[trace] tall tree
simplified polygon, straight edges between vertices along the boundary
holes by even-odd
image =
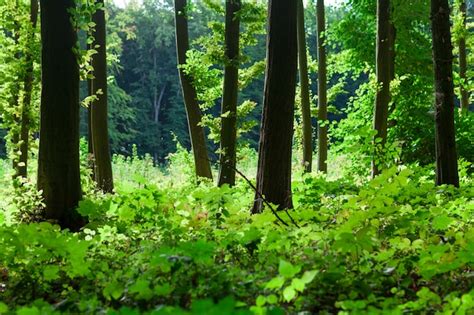
[[[374,112],[373,125],[376,134],[374,138],[374,144],[375,150],[372,161],[372,177],[377,176],[380,172],[381,159],[383,155],[383,149],[386,142],[387,136],[389,105],[391,99],[390,90],[390,85],[392,78],[392,68],[393,55],[391,51],[391,31],[392,27],[390,22],[391,16],[391,7],[390,0],[377,0],[377,35],[376,58],[376,67],[377,87]]]
[[[297,32],[299,64],[299,71],[301,95],[301,110],[303,134],[303,163],[305,172],[311,172],[312,168],[312,158],[313,148],[312,133],[311,114],[310,101],[309,82],[306,39],[305,22],[303,0],[298,0]]]
[[[460,34],[458,42],[459,54],[459,73],[461,80],[461,85],[460,89],[461,95],[461,110],[465,112],[469,111],[469,92],[466,88],[467,78],[467,53],[466,44],[467,22],[467,8],[465,0],[459,0],[459,11],[461,15],[462,25],[462,34]]]
[[[226,0],[225,35],[225,58],[224,81],[221,116],[220,159],[220,165],[218,183],[219,186],[226,184],[233,186],[235,183],[236,171],[235,173],[236,163],[237,109],[239,77],[239,51],[240,21],[239,12],[241,8],[241,0]]]
[[[98,51],[92,58],[93,74],[93,78],[91,82],[91,91],[96,97],[91,104],[91,119],[92,147],[94,159],[94,176],[99,188],[103,191],[109,193],[113,192],[113,179],[110,150],[108,128],[108,100],[107,77],[106,33],[106,24],[104,6],[104,0],[96,0],[101,7],[92,15],[92,20],[95,24],[92,34],[94,39],[93,48]]]
[[[327,121],[328,117],[327,100],[327,78],[326,43],[325,7],[324,0],[317,0],[317,36],[318,58],[318,170],[325,173],[327,172],[328,142],[328,128]]]
[[[17,152],[19,147],[20,137],[20,130],[17,126],[21,125],[21,115],[17,109],[20,102],[20,90],[21,92],[20,77],[17,81],[12,84],[11,94],[10,99],[10,108],[15,109],[12,114],[12,118],[13,124],[10,130],[10,143],[11,147],[10,151],[13,151],[12,158],[12,165],[15,172],[14,177],[18,177],[19,159]],[[20,39],[21,26],[19,20],[15,19],[13,25],[12,34],[14,41],[16,49],[17,48],[14,55],[17,62],[21,62],[21,52],[19,43]],[[18,0],[15,0],[15,7],[18,11],[20,8],[20,4]]]
[[[20,143],[20,150],[19,163],[17,164],[16,175],[25,178],[27,177],[28,159],[30,132],[31,105],[34,79],[34,52],[30,49],[25,49],[25,58],[26,68],[24,80],[24,93],[21,111]],[[30,0],[30,18],[31,28],[29,32],[27,41],[30,47],[32,47],[34,43],[38,16],[38,0]]]
[[[262,123],[260,137],[257,182],[257,193],[252,212],[257,213],[261,212],[263,207],[262,195],[270,202],[282,209],[292,208],[291,175],[291,166],[293,131],[295,95],[297,70],[297,1],[279,0],[269,0],[269,22],[267,40],[267,64],[264,94]]]
[[[38,189],[42,191],[46,208],[45,218],[57,221],[62,228],[78,229],[84,224],[83,220],[75,210],[82,195],[79,164],[79,69],[77,57],[73,51],[77,43],[77,36],[76,31],[72,24],[69,12],[75,9],[75,0],[52,1],[48,0],[41,0],[42,73],[41,116],[38,175]]]
[[[459,187],[459,182],[457,155],[455,137],[454,114],[454,107],[453,60],[451,32],[450,25],[450,10],[448,0],[431,0],[431,10],[432,32],[434,73],[435,87],[435,120],[436,168],[436,185],[450,184]]]
[[[205,137],[204,129],[200,125],[202,114],[198,103],[196,90],[192,83],[192,79],[188,76],[180,66],[185,65],[187,61],[187,52],[189,48],[188,11],[188,7],[187,0],[175,0],[175,16],[176,38],[176,43],[179,71],[188,122],[188,126],[195,163],[196,172],[196,176],[212,179],[212,175]]]

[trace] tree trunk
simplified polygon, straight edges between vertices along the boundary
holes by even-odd
[[[103,6],[94,13],[92,19],[95,24],[95,29],[93,33],[94,41],[93,47],[98,51],[92,58],[92,63],[94,74],[92,81],[92,93],[98,98],[91,103],[91,125],[93,149],[94,154],[95,178],[99,188],[106,193],[113,193],[113,180],[111,160],[108,130],[108,111],[107,70],[106,47],[106,26],[104,6],[104,0],[99,0],[96,2]]]
[[[26,73],[24,80],[24,96],[21,111],[20,144],[20,153],[19,162],[17,166],[16,173],[18,177],[26,178],[27,174],[29,146],[30,134],[30,113],[33,85],[33,79],[34,64],[33,55],[30,50],[26,50],[25,52],[26,68],[27,66]],[[38,0],[31,0],[30,11],[30,22],[32,26],[31,34],[29,34],[28,42],[32,45],[34,41],[38,17]]]
[[[431,0],[432,39],[433,43],[433,54],[435,89],[435,128],[436,132],[435,136],[436,152],[436,185],[450,184],[459,187],[459,181],[456,146],[455,139],[454,113],[454,97],[453,70],[452,66],[453,62],[452,43],[450,25],[450,13],[448,0]]]
[[[38,189],[42,191],[46,208],[45,218],[56,221],[61,227],[76,230],[83,226],[84,220],[75,210],[82,196],[80,176],[79,151],[79,68],[77,58],[73,51],[77,43],[77,34],[71,22],[69,11],[75,9],[75,2],[71,0],[54,1],[48,0],[41,0],[42,69],[41,119],[38,176]]]
[[[224,82],[222,103],[221,128],[220,161],[218,184],[220,186],[227,184],[231,186],[235,185],[236,171],[235,173],[236,163],[237,112],[238,92],[239,52],[240,22],[239,11],[241,7],[241,0],[226,0],[225,42],[225,55],[226,63],[224,73]]]
[[[206,142],[206,139],[203,127],[199,125],[202,117],[197,98],[197,93],[191,79],[180,66],[179,72],[186,111],[187,115],[188,125],[192,148],[194,156],[196,172],[196,176],[212,179],[212,175]],[[189,49],[189,38],[187,8],[187,0],[175,0],[175,13],[176,35],[176,44],[177,50],[178,66],[186,65],[187,60],[186,54]]]
[[[166,90],[166,86],[165,84],[161,90],[160,94],[158,97],[157,89],[155,89],[154,100],[154,121],[157,125],[159,122],[160,114],[162,106],[164,95]]]
[[[15,110],[12,115],[13,124],[10,128],[10,142],[11,148],[8,150],[13,153],[11,157],[12,159],[12,167],[15,172],[13,176],[14,179],[18,177],[17,171],[19,166],[19,157],[16,153],[19,151],[19,147],[20,135],[21,131],[19,127],[17,127],[21,125],[21,114],[18,114],[16,110]],[[21,27],[17,19],[14,23],[13,36],[16,50],[15,54],[15,58],[18,63],[22,62],[21,61],[21,54],[19,49],[20,31]],[[10,100],[10,106],[13,110],[13,108],[18,108],[20,99],[20,91],[21,87],[19,81],[19,80],[12,84],[12,94]],[[19,4],[18,0],[16,2],[16,7],[19,11]],[[16,184],[16,181],[13,182]]]
[[[466,40],[466,36],[464,33],[460,38],[458,43],[459,47],[459,61],[461,84],[460,90],[461,94],[461,111],[465,112],[469,111],[469,99],[470,97],[469,92],[466,88],[467,78],[467,59]],[[459,10],[462,15],[463,31],[465,31],[467,27],[466,18],[467,20],[466,12],[467,14],[466,5],[466,0],[461,1]]]
[[[326,38],[325,31],[326,33],[325,18],[325,7],[324,0],[317,0],[317,35],[318,57],[318,154],[318,171],[325,173],[327,172],[328,142],[328,130],[327,121],[328,117],[327,100],[327,73],[326,50]]]
[[[91,171],[90,176],[92,180],[95,180],[95,161],[93,148],[92,127],[92,112],[91,105],[87,108],[88,130],[88,166]],[[92,88],[92,79],[88,79],[87,82],[88,94],[89,96],[93,95]],[[92,49],[89,44],[87,47],[88,50]]]
[[[308,70],[307,51],[306,41],[305,22],[303,0],[298,0],[297,32],[298,42],[299,70],[301,94],[301,110],[303,134],[303,164],[305,172],[310,173],[312,170],[312,154],[313,150],[312,133],[311,112],[310,103],[309,80]]]
[[[376,132],[374,139],[374,154],[372,160],[372,177],[379,175],[383,157],[383,149],[387,140],[387,136],[389,105],[391,97],[390,94],[390,85],[392,78],[392,68],[391,64],[393,59],[391,49],[391,30],[390,13],[391,9],[390,0],[377,0],[377,36],[376,59],[376,67],[377,87],[375,104],[374,109],[373,127]]]
[[[259,148],[259,159],[257,179],[257,190],[271,203],[277,205],[279,209],[292,208],[291,175],[291,166],[295,96],[297,69],[297,2],[285,0],[269,0],[269,28],[267,40],[267,65],[265,82],[263,112]],[[262,211],[263,205],[259,194],[256,194],[256,199],[251,213],[258,213]]]

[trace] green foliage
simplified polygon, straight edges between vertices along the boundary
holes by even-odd
[[[39,38],[39,28],[34,29],[30,21],[29,1],[8,1],[2,0],[0,4],[0,128],[8,130],[5,137],[8,155],[10,159],[18,161],[20,154],[19,150],[20,146],[19,138],[23,111],[29,122],[30,138],[39,128],[38,120],[39,114],[39,79],[40,75],[39,68],[40,51]],[[31,104],[25,104],[25,79],[30,67],[30,61],[33,65],[33,76],[31,100]],[[30,141],[34,152],[35,143]]]
[[[215,18],[208,23],[209,34],[202,35],[194,41],[194,48],[187,53],[187,63],[183,68],[192,78],[198,93],[198,98],[204,113],[201,124],[210,129],[209,139],[218,144],[220,140],[220,124],[222,115],[216,105],[220,103],[223,91],[224,66],[230,61],[225,59],[224,25],[225,9],[222,3],[214,1],[204,1],[203,10]],[[239,78],[240,104],[237,109],[237,127],[238,139],[244,140],[247,133],[256,127],[255,110],[258,100],[246,99],[242,92],[250,86],[264,74],[265,64],[263,60],[257,58],[251,49],[262,43],[262,37],[265,33],[266,15],[265,5],[254,1],[243,1],[239,16],[241,25],[240,42]]]
[[[114,170],[118,177],[116,195],[90,194],[81,202],[79,212],[89,218],[89,224],[79,233],[70,233],[48,223],[17,223],[8,208],[0,212],[0,241],[2,248],[0,259],[0,309],[28,314],[92,313],[123,314],[231,314],[276,314],[319,311],[327,313],[356,314],[428,312],[469,314],[473,307],[472,275],[474,245],[474,191],[471,177],[462,176],[462,189],[434,186],[432,170],[415,166],[391,168],[373,181],[355,183],[352,177],[329,179],[321,175],[296,177],[294,184],[295,211],[291,212],[301,228],[279,226],[271,212],[249,217],[249,208],[255,193],[241,180],[235,188],[218,188],[205,182],[197,186],[178,172],[187,172],[185,151],[171,158],[171,168],[161,170],[154,167],[150,158],[141,158],[136,154],[130,158],[115,157]],[[465,174],[471,164],[462,164],[461,174]]]
[[[0,314],[293,314],[297,313],[348,314],[471,314],[474,309],[474,201],[472,136],[474,123],[472,114],[456,115],[457,139],[460,158],[461,189],[434,186],[433,157],[432,85],[428,1],[394,1],[394,22],[397,28],[397,72],[393,82],[388,145],[378,154],[386,172],[374,180],[367,181],[370,160],[375,151],[371,124],[375,90],[374,73],[375,0],[352,0],[341,8],[328,9],[331,89],[329,96],[335,115],[345,106],[341,122],[331,122],[332,149],[329,175],[293,173],[294,217],[299,226],[282,227],[270,211],[252,216],[248,212],[256,193],[240,178],[235,187],[216,187],[209,180],[196,183],[187,131],[176,66],[172,0],[145,0],[141,5],[133,1],[123,10],[107,3],[111,145],[115,154],[113,164],[117,190],[112,196],[98,192],[91,178],[87,142],[81,141],[81,173],[84,198],[77,209],[89,222],[78,234],[62,230],[48,222],[39,223],[42,215],[41,193],[36,190],[34,176],[15,188],[11,185],[11,161],[0,161]],[[194,1],[187,11],[193,44],[186,70],[193,75],[206,115],[202,123],[210,129],[210,139],[217,141],[219,114],[216,108],[222,94],[223,44],[223,7],[221,1]],[[252,148],[258,138],[256,109],[261,101],[265,26],[264,2],[245,1],[242,11],[241,102],[239,109],[239,167],[250,179],[256,174],[257,154]],[[14,55],[25,48],[28,30],[26,2],[0,1],[0,105],[3,127],[13,132],[21,104],[21,80],[25,64]],[[78,29],[91,30],[90,14],[98,8],[94,1],[80,1],[71,16]],[[84,50],[77,48],[85,79],[90,68],[88,62],[95,49]],[[314,23],[308,22],[309,55],[314,54]],[[308,3],[308,21],[314,21],[314,3]],[[310,58],[313,83],[316,63]],[[16,43],[14,33],[20,24],[20,37]],[[455,37],[462,33],[456,20]],[[38,103],[37,81],[33,102]],[[85,44],[92,40],[81,32]],[[35,34],[35,59],[39,56]],[[9,157],[15,158],[15,147]],[[166,161],[166,167],[156,165]]]

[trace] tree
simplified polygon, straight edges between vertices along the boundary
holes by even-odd
[[[73,50],[77,44],[77,34],[72,24],[69,12],[75,9],[75,0],[54,1],[41,0],[42,71],[41,117],[40,138],[38,165],[38,189],[43,192],[45,207],[45,218],[58,222],[61,227],[77,230],[83,225],[84,221],[75,210],[82,195],[79,164],[79,69],[77,57]]]
[[[467,77],[467,52],[466,45],[467,23],[467,8],[465,0],[459,0],[459,12],[461,16],[461,24],[462,30],[458,40],[459,56],[459,73],[461,81],[460,94],[461,92],[461,110],[465,112],[469,111],[469,98],[470,98],[468,89],[466,89]]]
[[[293,131],[295,95],[297,68],[297,2],[284,0],[269,0],[269,22],[267,40],[267,61],[262,122],[259,147],[259,156],[257,180],[257,193],[252,212],[257,213],[261,212],[263,207],[262,195],[271,203],[278,205],[279,209],[292,208],[291,175],[291,166]]]
[[[241,0],[226,0],[225,35],[225,57],[224,84],[222,101],[221,120],[220,157],[220,165],[218,183],[219,186],[226,184],[233,186],[235,183],[237,128],[237,109],[239,82],[239,52],[240,20],[239,13],[241,6]]]
[[[303,163],[305,172],[311,172],[312,168],[312,157],[313,147],[312,134],[311,113],[309,85],[308,66],[307,56],[306,35],[305,27],[304,6],[302,0],[298,0],[297,33],[298,46],[299,66],[300,83],[301,93],[301,110],[303,134]]]
[[[377,87],[374,112],[373,125],[376,132],[374,139],[375,153],[372,160],[372,178],[380,174],[380,168],[383,151],[387,138],[388,119],[389,111],[389,104],[391,99],[390,90],[390,85],[392,78],[393,60],[392,56],[391,37],[391,8],[390,0],[377,0],[377,35],[376,58],[376,67]]]
[[[105,192],[110,193],[113,191],[113,180],[109,141],[108,128],[108,100],[107,77],[106,31],[106,26],[104,6],[104,0],[97,0],[97,3],[102,6],[92,15],[92,20],[95,24],[92,34],[94,39],[93,48],[97,50],[97,53],[93,55],[92,59],[93,73],[93,78],[91,81],[91,92],[95,97],[91,104],[90,112],[91,116],[90,118],[92,139],[92,147],[94,159],[94,176],[99,188]]]
[[[318,170],[325,173],[327,172],[328,130],[327,121],[328,117],[327,102],[327,73],[326,50],[326,46],[325,7],[324,0],[317,0],[317,36],[318,58]]]
[[[200,124],[202,115],[198,103],[196,90],[191,81],[190,77],[184,71],[181,66],[186,64],[187,58],[186,54],[189,49],[188,11],[187,0],[175,0],[175,16],[176,38],[176,43],[179,71],[182,89],[187,116],[189,132],[191,140],[191,144],[194,156],[196,171],[196,176],[212,179],[212,175],[206,143],[204,130]]]
[[[436,155],[436,185],[450,184],[459,187],[459,181],[457,157],[455,137],[454,114],[454,107],[453,60],[451,33],[450,26],[450,10],[448,0],[431,0],[431,10],[432,32],[434,73],[435,87],[435,133]]]
[[[21,110],[20,145],[19,143],[20,151],[19,162],[17,165],[16,176],[27,178],[28,157],[29,149],[31,108],[34,78],[34,52],[29,49],[25,49],[25,58],[26,68],[24,80],[24,92]],[[28,41],[30,48],[33,46],[35,38],[35,32],[37,24],[38,14],[38,0],[31,0],[30,9],[30,18],[31,28],[28,34]]]

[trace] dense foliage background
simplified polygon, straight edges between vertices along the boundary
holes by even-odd
[[[377,86],[375,74],[376,0],[349,0],[338,6],[327,6],[329,97],[329,150],[328,173],[304,173],[301,163],[302,139],[300,104],[297,96],[292,172],[294,210],[273,212],[269,207],[262,214],[250,215],[250,207],[255,198],[254,183],[263,99],[267,17],[267,1],[244,1],[241,17],[241,60],[238,117],[238,180],[235,187],[218,187],[210,180],[196,178],[176,58],[174,3],[170,0],[131,1],[124,9],[106,1],[109,125],[115,187],[115,194],[104,194],[93,180],[88,147],[88,106],[91,102],[87,84],[91,9],[87,0],[76,0],[77,8],[71,13],[80,38],[76,53],[81,62],[81,181],[84,194],[78,210],[89,222],[76,234],[43,220],[44,203],[36,185],[40,92],[40,33],[28,26],[29,7],[27,1],[0,0],[0,314],[293,314],[474,314],[474,113],[455,113],[460,187],[435,186],[435,138],[433,100],[433,61],[428,0],[393,0],[393,22],[397,32],[395,68],[383,173],[374,179],[369,177],[373,148],[373,111]],[[189,4],[189,28],[192,41],[185,70],[193,80],[200,101],[214,175],[218,167],[220,115],[224,66],[224,7],[222,1],[202,0]],[[18,147],[12,144],[24,95],[20,93],[25,64],[22,51],[31,50],[35,76],[29,117],[31,124],[30,176],[12,184],[12,163],[18,155]],[[311,106],[314,139],[317,123],[316,7],[314,1],[307,1],[305,10],[311,91]],[[466,35],[469,55],[467,89],[473,91],[474,40],[472,34],[473,1],[468,1],[468,31],[459,26],[459,11],[452,11],[453,42]],[[455,87],[458,95],[461,85],[455,60]],[[33,34],[31,41],[15,40],[17,34]]]

